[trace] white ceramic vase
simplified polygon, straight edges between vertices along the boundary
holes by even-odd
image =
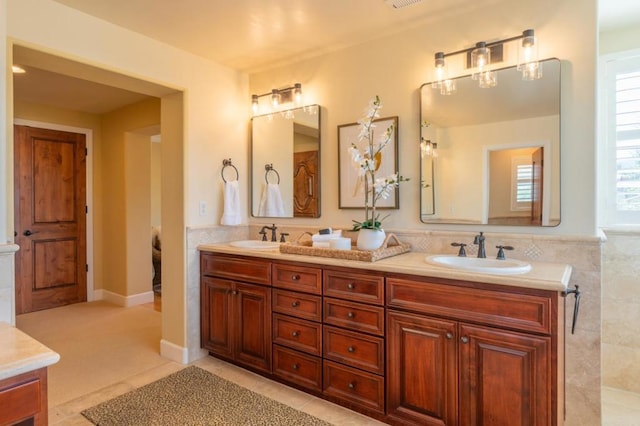
[[[358,233],[357,242],[357,249],[360,250],[369,250],[367,251],[375,250],[381,247],[385,239],[386,235],[384,230],[366,229],[360,229]]]

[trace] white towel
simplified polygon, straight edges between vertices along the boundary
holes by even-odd
[[[283,202],[279,186],[278,184],[267,183],[263,190],[258,211],[258,215],[262,217],[281,217],[285,216]]]
[[[315,241],[313,242],[312,243],[312,247],[321,248],[330,248],[330,242],[321,242]]]
[[[238,225],[241,223],[240,206],[239,186],[237,180],[225,182],[224,187],[224,209],[221,221],[221,225]]]

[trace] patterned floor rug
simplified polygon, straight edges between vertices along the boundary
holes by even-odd
[[[326,426],[331,424],[246,389],[195,366],[190,366],[176,373],[83,411],[82,415],[94,424],[102,426],[151,425],[223,425],[228,426],[243,425],[250,426],[257,425]]]

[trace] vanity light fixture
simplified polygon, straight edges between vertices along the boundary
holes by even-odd
[[[435,69],[436,75],[432,87],[440,90],[441,95],[450,95],[456,91],[455,80],[451,79],[447,72],[445,58],[456,55],[464,54],[465,58],[470,55],[470,66],[473,70],[471,75],[473,79],[478,81],[480,88],[488,88],[497,86],[497,73],[490,69],[492,62],[492,50],[497,49],[500,53],[503,44],[519,40],[517,70],[521,72],[523,80],[534,80],[542,78],[542,67],[538,60],[538,44],[533,29],[527,29],[520,35],[488,43],[483,41],[478,42],[474,47],[447,53],[441,52],[435,53]]]
[[[252,110],[254,115],[258,114],[260,110],[260,98],[267,96],[270,96],[272,112],[277,110],[281,105],[292,102],[296,105],[302,105],[302,87],[301,83],[296,83],[289,87],[277,89],[273,89],[269,92],[260,95],[254,94],[252,96]]]

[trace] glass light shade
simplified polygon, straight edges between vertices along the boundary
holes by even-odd
[[[538,59],[538,45],[537,40],[534,34],[534,30],[530,29],[523,32],[522,42],[518,46],[518,55],[517,70],[522,72],[523,80],[534,80],[542,77],[541,70]]]
[[[447,70],[443,52],[437,52],[435,55],[435,79],[431,86],[432,88],[437,89],[441,89],[443,81],[447,79],[448,75],[448,70]]]
[[[475,69],[472,75],[472,79],[478,79],[480,75],[491,62],[490,48],[486,47],[486,42],[476,42],[476,48],[471,51],[471,67]]]
[[[455,93],[456,91],[456,84],[455,80],[449,79],[442,81],[440,87],[440,94],[443,95],[451,95]]]
[[[258,95],[252,95],[252,110],[254,115],[258,113],[259,110],[259,106]]]
[[[300,105],[302,102],[302,94],[301,83],[296,83],[294,86],[293,93],[294,97],[294,101],[296,105]]]
[[[272,92],[271,102],[273,107],[276,108],[278,107],[279,103],[279,93],[277,89],[273,89]]]
[[[480,73],[478,77],[479,85],[480,88],[488,88],[495,87],[497,84],[497,73],[494,71],[485,71],[481,73]]]

